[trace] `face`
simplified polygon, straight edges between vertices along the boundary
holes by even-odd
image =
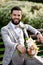
[[[22,16],[22,12],[17,10],[13,10],[13,11],[11,15],[11,19],[12,19],[14,23],[18,24],[20,21]]]

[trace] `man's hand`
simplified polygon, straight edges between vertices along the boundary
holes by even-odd
[[[41,33],[37,34],[37,41],[43,43],[43,37]]]
[[[22,45],[20,43],[17,47],[17,50],[21,52],[21,53],[25,53],[26,52],[26,48]]]

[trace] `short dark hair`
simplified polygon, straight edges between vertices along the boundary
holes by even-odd
[[[20,7],[16,6],[11,9],[11,14],[13,11],[14,10],[22,11]]]

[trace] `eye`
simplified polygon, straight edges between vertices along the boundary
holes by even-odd
[[[18,16],[20,16],[19,14]]]

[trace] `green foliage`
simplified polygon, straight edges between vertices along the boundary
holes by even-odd
[[[1,10],[0,8],[0,25],[3,26],[7,24],[10,19],[10,15],[9,17],[10,13],[9,15],[9,9],[5,9],[5,11],[3,7]]]
[[[43,28],[43,20],[40,16],[40,18],[35,18],[30,20],[29,24],[36,28],[41,29],[39,28]]]
[[[9,22],[11,18],[10,17],[10,12],[12,7],[17,6],[21,7],[22,11],[23,11],[23,15],[22,20],[24,23],[27,23],[31,25],[36,28],[43,28],[43,4],[40,4],[39,2],[39,4],[31,2],[25,1],[27,2],[23,1],[9,1],[5,3],[2,3],[0,6],[0,28],[4,26]],[[34,5],[33,6],[33,4],[34,4]]]

